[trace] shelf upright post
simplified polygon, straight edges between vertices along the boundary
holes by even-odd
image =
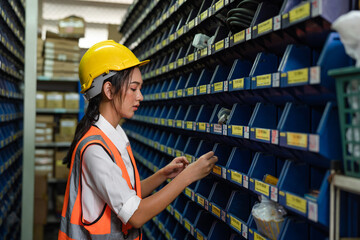
[[[36,50],[38,19],[38,0],[26,0],[26,6],[25,49],[25,76],[24,83],[25,81],[24,96],[24,131],[23,140],[24,146],[22,180],[22,196],[21,219],[21,240],[32,239],[33,234],[34,204],[34,172],[35,150],[35,133],[36,97],[36,88],[37,84],[36,80],[37,48]]]

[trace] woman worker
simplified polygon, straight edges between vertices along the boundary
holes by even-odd
[[[84,116],[77,126],[75,136],[65,160],[70,168],[67,184],[58,239],[141,239],[141,226],[165,209],[188,185],[208,175],[211,171],[217,159],[213,152],[209,152],[200,157],[196,162],[189,164],[185,157],[178,157],[172,160],[169,164],[146,179],[140,181],[139,175],[127,136],[119,124],[121,118],[131,118],[143,99],[141,88],[143,83],[139,67],[150,61],[140,62],[128,48],[111,40],[96,43],[82,57],[79,67],[79,74],[82,92],[88,101],[88,107]],[[170,177],[174,179],[163,188],[154,194],[150,195],[154,190]]]

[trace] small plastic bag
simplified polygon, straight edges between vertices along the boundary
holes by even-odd
[[[280,205],[266,198],[266,197],[262,196],[262,199],[260,203],[256,203],[253,207],[252,212],[258,231],[265,236],[273,240],[277,239],[284,221],[284,217],[286,213],[285,209]]]

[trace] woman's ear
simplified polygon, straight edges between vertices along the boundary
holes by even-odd
[[[104,83],[103,88],[104,95],[108,100],[112,100],[113,96],[112,90],[112,86],[111,82],[108,81]]]

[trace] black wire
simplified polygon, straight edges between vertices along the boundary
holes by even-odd
[[[255,14],[259,4],[262,0],[244,0],[239,3],[238,3],[237,7],[230,10],[227,14],[226,22],[227,26],[231,32],[235,33],[250,27]]]

